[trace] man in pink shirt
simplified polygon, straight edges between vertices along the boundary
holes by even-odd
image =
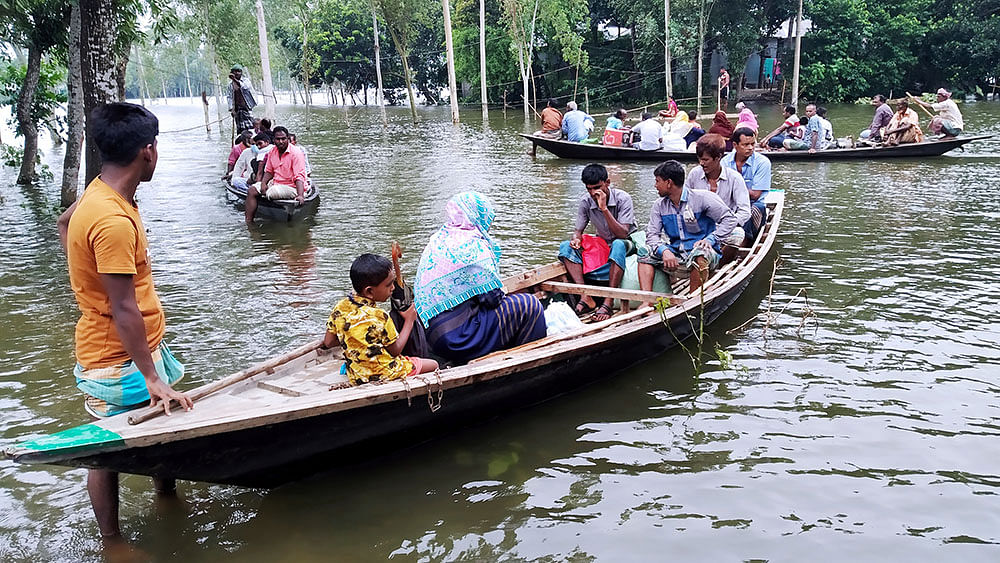
[[[272,200],[295,199],[298,204],[303,203],[307,177],[304,154],[298,149],[289,145],[290,136],[286,128],[280,126],[273,128],[273,137],[274,149],[269,152],[266,158],[263,177],[259,183],[251,185],[248,191],[245,206],[245,219],[248,224],[252,223],[258,204],[258,198],[262,196]]]

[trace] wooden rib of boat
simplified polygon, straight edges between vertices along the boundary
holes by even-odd
[[[971,142],[991,138],[990,134],[941,140],[934,140],[894,146],[883,146],[830,149],[810,153],[806,151],[761,151],[772,161],[819,161],[938,156]],[[630,147],[620,147],[553,139],[521,133],[521,136],[531,141],[536,148],[540,147],[560,158],[596,161],[632,160],[661,162],[672,159],[684,162],[697,162],[697,155],[692,151],[643,151]]]
[[[300,219],[316,211],[320,200],[318,190],[314,182],[310,180],[310,184],[304,195],[304,200],[302,204],[298,204],[294,199],[288,200],[271,200],[264,198],[258,199],[258,207],[255,215],[256,219],[273,222],[288,222]],[[247,195],[246,190],[233,185],[227,179],[225,183],[228,196],[235,201],[237,207],[241,209],[245,203]]]
[[[4,453],[17,462],[109,469],[121,472],[247,486],[271,487],[316,472],[334,464],[408,445],[452,429],[462,422],[481,419],[541,402],[655,356],[693,333],[701,310],[706,323],[718,318],[743,292],[755,272],[771,270],[766,259],[775,242],[783,210],[784,192],[773,189],[768,195],[769,218],[754,244],[741,252],[738,259],[714,272],[701,295],[688,296],[684,283],[676,284],[671,295],[561,283],[557,281],[566,271],[560,262],[553,263],[504,279],[507,292],[545,290],[589,293],[629,299],[669,298],[662,317],[654,308],[638,309],[475,360],[467,364],[404,380],[350,387],[341,373],[341,353],[321,350],[316,341],[244,371],[188,391],[195,399],[194,410],[160,417],[148,407],[14,445]]]

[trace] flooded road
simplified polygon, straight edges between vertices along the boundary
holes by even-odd
[[[728,370],[715,363],[697,377],[679,349],[593,386],[371,461],[317,469],[317,476],[270,491],[181,481],[178,502],[155,502],[148,478],[129,476],[122,481],[122,529],[138,548],[160,561],[385,560],[572,560],[576,561],[749,560],[875,559],[996,560],[1000,555],[1000,284],[1000,142],[993,139],[938,158],[900,161],[774,164],[774,184],[787,191],[771,308],[785,311],[765,329],[761,322],[727,333],[768,308],[769,269],[757,277],[740,300],[710,328],[709,337],[734,357]],[[198,106],[175,102],[151,107],[161,120],[157,176],[138,191],[171,347],[189,369],[183,389],[223,376],[320,335],[330,309],[349,287],[348,264],[362,251],[386,253],[393,239],[404,245],[404,271],[412,274],[426,239],[441,224],[443,203],[461,189],[483,190],[497,202],[496,234],[505,274],[554,260],[558,243],[570,234],[584,162],[558,160],[542,150],[534,161],[516,132],[533,130],[516,110],[493,113],[488,124],[472,109],[453,127],[446,107],[423,110],[417,127],[408,120],[408,108],[390,108],[386,131],[374,109],[313,108],[308,129],[302,106],[278,106],[278,117],[306,146],[323,199],[317,215],[301,224],[247,229],[219,182],[231,135],[194,129],[203,117]],[[0,169],[0,257],[0,447],[87,421],[73,381],[73,327],[78,316],[56,231],[58,185],[15,186],[16,169]],[[0,462],[0,560],[93,561],[102,556],[81,470]],[[651,163],[608,163],[614,184],[632,194],[642,218],[655,198]],[[1000,103],[963,104],[968,132],[1000,134]],[[870,107],[834,106],[829,114],[838,135],[856,134],[870,122]],[[758,109],[763,130],[781,121],[776,108]],[[59,178],[61,150],[49,148],[45,160]]]

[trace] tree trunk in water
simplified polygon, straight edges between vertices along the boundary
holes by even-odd
[[[456,78],[453,47],[449,0],[442,0],[446,49],[446,58],[449,86],[449,93],[452,117],[453,123],[459,123],[459,115]]]
[[[20,171],[17,180],[17,184],[28,184],[35,180],[35,162],[38,155],[38,130],[32,114],[32,108],[40,76],[41,52],[37,47],[33,46],[28,49],[27,65],[25,82],[22,86],[17,100],[16,117],[24,139],[24,148]]]
[[[255,4],[256,8],[256,15],[258,31],[258,37],[262,70],[262,96],[265,102],[265,117],[273,121],[275,116],[275,102],[269,57],[269,49],[262,0],[256,0]]]
[[[209,53],[209,63],[212,67],[215,83],[213,87],[216,103],[220,135],[222,134],[225,114],[223,112],[223,108],[221,96],[222,84],[216,50],[211,35],[211,27],[207,3],[204,10],[205,27],[205,38]],[[235,122],[233,122],[234,127],[235,129]]]
[[[79,171],[81,159],[81,145],[84,133],[84,116],[80,48],[80,4],[74,3],[72,7],[68,51],[68,64],[67,87],[68,100],[67,107],[67,132],[68,140],[64,158],[61,194],[61,207],[66,208],[76,200],[79,181]]]
[[[151,96],[150,95],[148,86],[145,80],[142,61],[137,48],[133,43],[132,47],[138,78],[138,86],[140,95],[141,103],[144,107],[146,104],[146,98]],[[152,104],[152,99],[150,99],[150,104]]]
[[[91,128],[89,115],[96,106],[116,101],[117,95],[115,56],[112,47],[112,40],[116,35],[114,0],[79,0],[81,21],[81,34],[80,38],[82,71],[82,86],[87,127],[88,132]],[[87,184],[100,173],[101,165],[100,153],[93,139],[93,135],[86,134],[86,173],[85,180]]]
[[[484,122],[488,121],[488,106],[487,89],[486,66],[486,43],[485,39],[486,35],[485,20],[485,0],[480,0],[480,76],[481,98],[483,117]]]
[[[410,68],[405,53],[401,52],[400,53],[404,70],[404,77],[409,97],[412,120],[414,124],[417,124],[417,116],[415,110],[415,98],[410,72]]]
[[[190,77],[186,46],[183,51],[184,60],[185,66],[185,74],[187,89],[187,94],[189,99],[193,104],[193,94]]]

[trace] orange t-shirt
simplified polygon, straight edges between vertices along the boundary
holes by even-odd
[[[100,274],[131,274],[134,280],[136,300],[145,325],[146,338],[151,351],[158,346],[165,332],[165,317],[153,284],[144,227],[137,209],[98,177],[93,180],[82,196],[69,222],[67,238],[67,255],[71,285],[82,314],[76,326],[75,347],[77,362],[86,369],[115,366],[129,359],[112,319],[110,300],[100,279]]]
[[[547,107],[541,112],[542,122],[542,131],[557,131],[561,129],[562,121],[562,115],[556,108]]]

